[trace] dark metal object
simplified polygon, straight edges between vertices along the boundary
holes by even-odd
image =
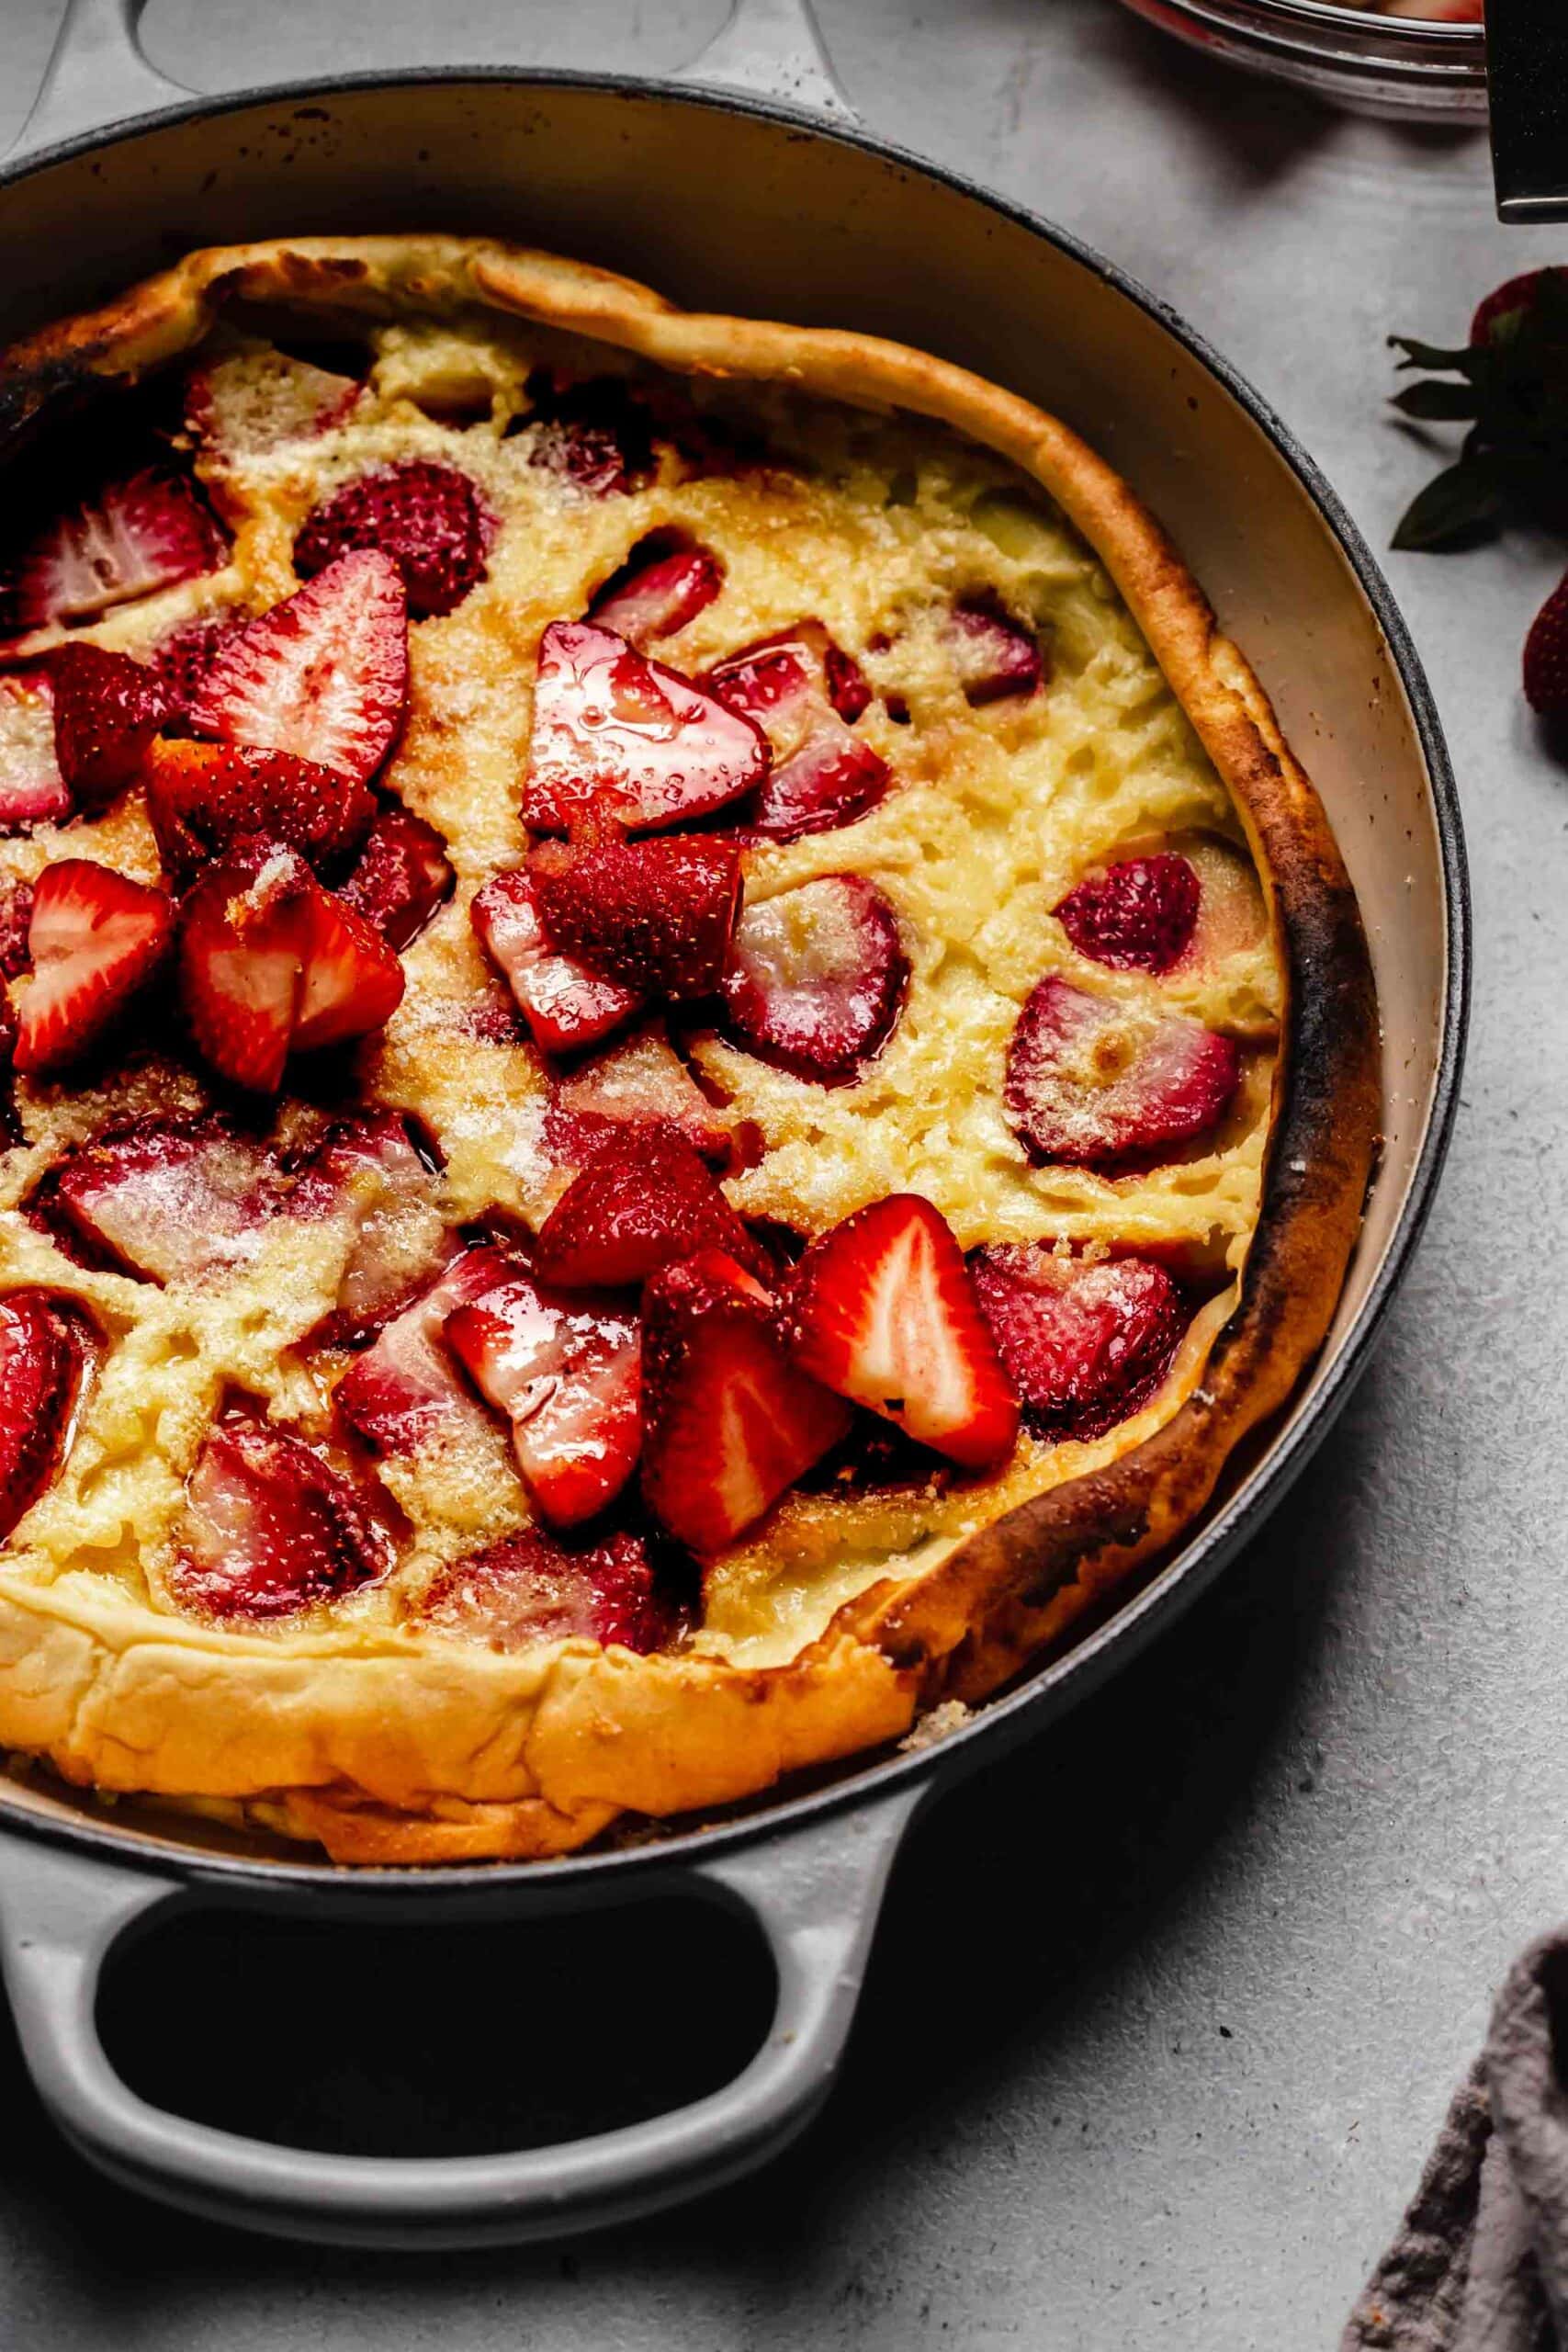
[[[1492,143],[1498,217],[1506,224],[1529,225],[1568,218],[1568,14],[1558,0],[1487,0],[1487,52]]]
[[[343,2241],[453,2244],[555,2235],[682,2198],[761,2161],[810,2118],[842,2049],[887,1867],[910,1817],[931,1787],[1060,1715],[1209,1584],[1309,1458],[1359,1374],[1431,1199],[1456,1096],[1468,989],[1468,910],[1459,821],[1440,733],[1418,663],[1376,566],[1326,483],[1257,396],[1163,307],[1058,231],[847,128],[805,14],[779,0],[744,7],[727,39],[729,78],[833,100],[840,121],[665,85],[516,73],[361,76],[177,107],[130,39],[135,6],[76,0],[28,136],[63,141],[0,175],[10,266],[4,334],[100,295],[192,241],[430,221],[536,238],[648,276],[680,300],[864,325],[950,353],[1079,419],[1169,523],[1272,689],[1340,828],[1376,943],[1391,1073],[1389,1137],[1358,1263],[1326,1356],[1260,1464],[1164,1573],[1111,1623],[936,1747],[855,1770],[829,1787],[649,1848],[529,1866],[353,1872],[224,1849],[25,1785],[1,1790],[0,1951],[28,2060],[52,2113],[77,2144],[121,2181],[250,2227]],[[341,1917],[518,1916],[633,1899],[674,1882],[755,1913],[775,1951],[781,2003],[764,2052],[727,2091],[657,2121],[558,2150],[457,2163],[341,2160],[243,2141],[152,2110],[112,2075],[93,2028],[96,1973],[114,1941],[156,1910],[216,1901]],[[104,118],[157,105],[163,112],[107,136],[83,135]]]

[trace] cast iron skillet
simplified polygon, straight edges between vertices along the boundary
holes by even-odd
[[[0,1780],[0,1953],[25,2054],[45,2103],[73,2143],[116,2179],[208,2215],[259,2230],[339,2242],[454,2245],[554,2236],[676,2201],[755,2166],[805,2125],[827,2093],[848,2032],[886,1873],[910,1818],[933,1789],[1055,1719],[1200,1593],[1281,1497],[1342,1406],[1410,1254],[1437,1180],[1457,1091],[1468,991],[1468,903],[1460,822],[1439,726],[1416,655],[1379,571],[1330,488],[1260,399],[1164,306],[1062,232],[862,133],[828,74],[805,0],[743,0],[698,69],[728,92],[604,76],[476,70],[365,75],[193,103],[147,64],[134,39],[141,0],[73,0],[41,101],[0,185],[6,268],[0,339],[107,293],[193,243],[285,233],[433,226],[512,235],[630,271],[686,303],[886,332],[978,368],[1077,423],[1160,513],[1260,673],[1330,809],[1359,892],[1376,958],[1386,1043],[1387,1140],[1339,1316],[1322,1360],[1270,1442],[1180,1555],[1110,1623],[932,1747],[869,1763],[823,1785],[643,1847],[530,1865],[357,1871],[298,1862],[48,1792],[40,1781]],[[96,2033],[96,1991],[106,1953],[134,1925],[189,1905],[259,1905],[294,1917],[450,1922],[627,1902],[676,1887],[749,1913],[773,1948],[778,2003],[767,2043],[727,2088],[653,2120],[545,2150],[464,2160],[344,2158],[240,2138],[152,2109],[112,2072]]]

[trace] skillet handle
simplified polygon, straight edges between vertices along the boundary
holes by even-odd
[[[753,91],[852,124],[860,120],[835,75],[809,0],[734,0],[729,18],[698,57],[675,76],[680,81]]]
[[[140,46],[139,26],[147,0],[68,0],[39,95],[7,160],[89,133],[100,133],[120,120],[190,100],[194,93],[154,69]]]
[[[14,1838],[0,1838],[0,1957],[24,2056],[39,2095],[57,2125],[81,2153],[120,2184],[220,2222],[275,2235],[343,2245],[437,2249],[558,2238],[683,2200],[741,2176],[782,2149],[811,2119],[828,2094],[847,2039],[889,1869],[923,1789],[916,1787],[764,1843],[653,1875],[652,1890],[696,1893],[752,1918],[768,1940],[777,1971],[777,2001],[767,2041],[744,2071],[719,2091],[665,2115],[583,2140],[499,2156],[452,2158],[354,2157],[291,2149],[231,2133],[156,2109],[133,2092],[112,2069],[96,2032],[96,2012],[102,1965],[124,1935],[171,1910],[223,1898],[212,1881],[186,1885]],[[346,1906],[374,1911],[392,1892],[385,1882],[344,1890]],[[520,1894],[525,1917],[562,1900],[545,1880],[532,1900],[525,1879]],[[396,1899],[417,1909],[442,1897],[399,1879]],[[497,1885],[497,1901],[517,1902],[517,1887]]]
[[[69,0],[38,97],[10,153],[9,161],[87,133],[100,133],[121,120],[187,101],[196,94],[152,67],[142,51],[138,28],[147,0]],[[808,0],[734,0],[728,20],[698,57],[675,77],[683,83],[750,90],[848,123],[859,120],[833,74]]]

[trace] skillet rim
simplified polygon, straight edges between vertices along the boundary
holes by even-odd
[[[1277,1506],[1328,1432],[1360,1374],[1427,1220],[1452,1133],[1468,1029],[1472,961],[1468,865],[1458,796],[1440,719],[1420,658],[1381,567],[1341,499],[1295,435],[1247,379],[1164,300],[1072,232],[953,170],[850,124],[780,100],[663,78],[503,66],[437,66],[304,78],[176,103],[50,145],[0,165],[0,195],[41,172],[152,134],[250,108],[400,89],[500,85],[696,107],[850,148],[884,166],[925,178],[1042,239],[1142,311],[1209,373],[1285,460],[1336,542],[1375,619],[1407,701],[1432,797],[1445,910],[1446,966],[1438,1016],[1439,1045],[1425,1131],[1393,1230],[1351,1325],[1317,1367],[1310,1397],[1235,1491],[1143,1589],[1070,1649],[981,1708],[966,1724],[924,1750],[885,1758],[798,1797],[750,1803],[741,1817],[683,1830],[647,1846],[526,1861],[390,1866],[278,1862],[159,1841],[155,1834],[43,1815],[0,1791],[0,1828],[176,1883],[302,1898],[507,1893],[561,1903],[592,1881],[597,1899],[762,1841],[810,1831],[830,1818],[925,1781],[922,1798],[1054,1722],[1142,1650],[1168,1621],[1200,1597]]]

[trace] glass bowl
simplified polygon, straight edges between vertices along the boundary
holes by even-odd
[[[1485,33],[1481,26],[1377,16],[1322,0],[1122,0],[1134,12],[1197,48],[1357,110],[1401,119],[1456,124],[1486,119]]]

